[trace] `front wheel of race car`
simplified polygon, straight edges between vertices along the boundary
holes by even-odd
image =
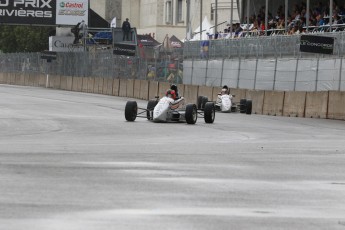
[[[150,100],[147,105],[147,118],[148,120],[152,120],[153,118],[151,115],[153,110],[158,103],[158,101],[156,100]]]
[[[206,123],[213,123],[215,118],[215,106],[213,102],[208,102],[205,104],[204,113],[204,119]]]
[[[135,101],[129,101],[126,103],[125,110],[125,117],[127,121],[135,121],[135,120],[137,116],[138,109],[137,102]]]
[[[187,104],[185,113],[185,117],[187,124],[195,124],[197,120],[197,108],[195,104]]]

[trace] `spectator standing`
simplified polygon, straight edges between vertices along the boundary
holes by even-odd
[[[122,25],[123,37],[123,41],[129,41],[131,40],[129,34],[130,34],[131,26],[129,22],[129,20],[130,19],[126,18],[126,22],[125,20]]]
[[[87,26],[84,20],[82,20],[79,25],[79,39],[85,38],[86,36],[87,30]]]
[[[73,27],[72,27],[71,31],[73,34],[74,35],[74,39],[73,44],[75,44],[79,43],[79,25],[81,24],[80,22],[77,24]]]
[[[206,40],[202,40],[200,43],[200,55],[202,59],[206,59],[208,58],[209,46],[209,41],[208,39]]]

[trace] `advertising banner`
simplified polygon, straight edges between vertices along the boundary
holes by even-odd
[[[83,20],[84,20],[85,24],[89,26],[88,20],[89,4],[89,0],[77,0],[71,1],[57,0],[56,11],[56,24],[59,25],[75,25]]]
[[[81,52],[85,49],[84,48],[83,46],[73,45],[74,39],[74,37],[70,36],[53,36],[49,37],[49,51],[64,52]]]
[[[0,0],[0,23],[5,24],[25,24],[36,25],[34,24],[41,25],[55,25],[56,13],[56,0]]]
[[[114,48],[113,53],[116,55],[133,56],[137,55],[136,54],[136,47],[135,45],[121,44],[114,44]]]
[[[334,38],[332,37],[319,36],[307,35],[301,35],[300,51],[303,52],[317,53],[324,54],[333,54],[334,46]]]
[[[74,0],[70,1],[58,0],[0,0],[0,23],[3,24],[28,25],[48,25],[52,26],[57,25],[75,25],[83,20],[88,26],[89,6],[89,0]]]

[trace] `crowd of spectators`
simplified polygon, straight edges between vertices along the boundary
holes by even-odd
[[[341,31],[345,30],[345,2],[339,0],[340,5],[336,0],[334,0],[333,4],[332,23],[330,23],[330,6],[320,1],[310,6],[309,13],[309,23],[307,23],[307,8],[305,3],[295,4],[293,8],[288,11],[287,23],[285,23],[285,11],[284,6],[280,5],[274,13],[268,11],[268,21],[266,29],[265,16],[265,6],[262,6],[257,13],[250,16],[249,20],[249,24],[243,24],[237,23],[232,26],[228,25],[224,32],[220,32],[216,33],[218,38],[219,38],[225,35],[235,37],[239,37],[249,35],[255,36],[281,34],[288,35],[308,33],[313,32],[324,32]]]

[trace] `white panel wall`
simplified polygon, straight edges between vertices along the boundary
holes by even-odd
[[[254,89],[254,83],[256,67],[256,60],[244,59],[246,60],[241,60],[241,65],[239,81],[239,88],[248,89]]]
[[[341,60],[339,59],[320,59],[319,64],[317,91],[321,91],[338,90],[339,88],[340,68],[340,64]]]
[[[316,85],[315,81],[316,81],[317,61],[317,59],[299,59],[297,72],[296,85],[296,91],[315,91]]]
[[[295,59],[279,59],[277,60],[276,81],[275,86],[275,90],[286,91],[294,91],[295,81],[296,68],[297,60]]]
[[[274,82],[275,68],[276,60],[274,59],[259,59],[258,62],[256,78],[255,89],[260,90],[272,90],[273,88]]]
[[[237,88],[238,83],[239,65],[239,61],[238,59],[230,60],[226,59],[228,60],[224,60],[223,74],[222,78],[221,85],[227,85],[232,88]]]
[[[208,63],[207,73],[206,86],[219,86],[221,85],[222,71],[222,61],[218,60],[209,60]]]

